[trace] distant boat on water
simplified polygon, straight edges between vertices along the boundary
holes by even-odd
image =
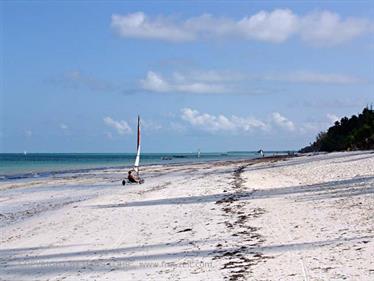
[[[162,159],[160,160],[171,160],[174,158],[165,156],[160,158]]]

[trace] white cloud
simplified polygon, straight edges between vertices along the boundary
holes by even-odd
[[[356,37],[357,37],[366,32],[372,31],[372,23],[365,19],[355,18],[348,18],[344,20],[337,14],[329,11],[312,12],[301,19],[300,22],[301,33],[300,34],[302,39],[313,44],[325,46],[336,45],[351,40]]]
[[[251,117],[244,118],[242,117],[232,116],[231,119],[238,128],[244,131],[250,131],[253,129],[259,129],[265,131],[269,130],[270,128],[269,124],[267,124],[264,122],[255,118]]]
[[[278,112],[272,112],[266,118],[260,119],[250,116],[241,116],[220,114],[216,115],[202,112],[191,108],[184,108],[180,110],[179,120],[175,119],[165,124],[161,124],[153,120],[146,120],[142,119],[142,130],[152,132],[160,130],[167,131],[172,131],[176,133],[184,133],[190,128],[194,128],[211,133],[244,133],[259,132],[270,133],[291,132],[297,134],[314,134],[327,129],[333,123],[340,118],[334,114],[329,113],[320,119],[314,120],[310,120],[296,124],[285,116]],[[126,121],[116,121],[109,117],[105,117],[104,122],[110,127],[115,129],[119,135],[131,134],[132,130]],[[111,132],[104,133],[108,139],[114,139]]]
[[[226,36],[231,33],[235,32],[237,23],[231,19],[227,18],[219,18],[207,13],[200,16],[190,18],[178,24],[182,29],[188,30],[195,34],[195,39],[202,38],[209,38],[215,36],[219,37],[220,36]]]
[[[294,131],[295,130],[295,126],[293,122],[288,119],[280,114],[281,113],[275,112],[272,115],[272,121],[278,126],[282,128],[284,128],[290,131]]]
[[[201,81],[195,80],[191,77],[187,77],[179,73],[174,73],[172,78],[167,79],[160,75],[152,71],[149,71],[145,79],[140,80],[140,84],[143,89],[150,91],[167,93],[168,92],[197,93],[195,94],[218,93],[223,93],[229,90],[226,85],[218,83],[209,83]]]
[[[140,79],[140,87],[144,90],[162,93],[181,93],[204,94],[217,94],[222,93],[245,94],[255,94],[262,91],[252,89],[248,91],[248,81],[279,81],[295,83],[328,84],[353,84],[365,82],[367,80],[350,75],[331,73],[323,73],[303,71],[299,71],[295,72],[265,75],[258,75],[258,76],[230,71],[222,71],[208,70],[206,71],[196,70],[185,73],[175,72],[167,77],[153,71],[149,71],[144,79]]]
[[[111,25],[114,30],[118,32],[121,36],[125,37],[129,37],[149,39],[157,39],[171,41],[186,41],[193,40],[195,36],[191,31],[182,28],[177,26],[170,20],[164,17],[159,17],[152,19],[148,18],[143,12],[135,12],[137,13],[128,14],[124,16],[114,14],[112,17]]]
[[[303,83],[332,84],[352,84],[361,83],[365,81],[364,79],[357,77],[348,75],[329,73],[305,72],[300,71],[286,74],[272,75],[264,76],[263,78],[264,80],[283,81],[290,82]]]
[[[248,84],[249,81],[275,81],[295,83],[324,84],[333,84],[340,85],[364,83],[368,80],[356,76],[333,73],[323,73],[303,71],[265,75],[254,75],[246,74],[230,71],[221,71],[209,70],[205,71],[197,70],[186,72],[187,73],[175,72],[167,77],[149,70],[145,78],[139,81],[140,87],[144,90],[162,93],[180,93],[203,94],[218,94],[222,93],[243,94],[253,94],[264,93],[264,91],[257,89],[249,89]]]
[[[212,132],[223,131],[250,131],[254,129],[267,130],[268,128],[267,124],[261,121],[251,117],[249,118],[244,118],[235,116],[227,117],[221,114],[217,116],[199,112],[190,108],[185,108],[181,110],[181,118],[185,121],[194,126],[204,130]]]
[[[261,11],[258,13],[249,17],[244,18],[238,22],[238,28],[241,33],[245,36],[250,39],[255,39],[261,41],[266,41],[276,43],[282,42],[286,40],[293,34],[297,31],[298,27],[298,17],[291,12],[293,11],[286,9],[278,9],[271,12]]]
[[[103,119],[105,124],[110,127],[115,129],[117,132],[117,133],[121,135],[130,134],[132,133],[132,129],[131,128],[126,121],[122,120],[118,121],[113,120],[111,117],[106,117]]]
[[[294,36],[298,36],[304,41],[313,45],[320,46],[331,46],[349,41],[363,34],[373,31],[373,23],[366,19],[358,18],[350,18],[342,19],[338,14],[328,11],[314,11],[305,15],[298,15],[288,9],[276,9],[272,11],[260,11],[255,14],[246,16],[240,19],[224,18],[207,14],[182,20],[178,20],[161,16],[151,18],[141,12],[124,15],[112,15],[112,19],[111,26],[120,36],[133,38],[154,39],[176,42],[190,41],[200,39],[235,37],[250,40],[255,40],[276,43],[280,43],[285,41]]]
[[[151,71],[150,70],[147,74],[146,78],[141,80],[140,83],[143,89],[152,91],[161,92],[167,92],[171,90],[169,83],[164,80],[161,75],[159,75]]]
[[[205,113],[200,113],[196,110],[194,110],[190,108],[186,108],[182,109],[182,119],[188,122],[192,125],[211,131],[224,130],[233,130],[235,129],[235,125],[228,118],[223,115],[216,116]]]
[[[174,73],[174,77],[178,77],[184,79],[188,78],[188,79],[205,82],[231,82],[244,80],[249,78],[247,76],[241,73],[232,71],[227,71],[207,70],[194,70],[187,74]]]

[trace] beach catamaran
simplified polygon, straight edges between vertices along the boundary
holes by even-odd
[[[143,180],[140,176],[139,170],[140,158],[141,142],[141,138],[140,121],[140,117],[138,114],[137,134],[137,151],[134,166],[129,172],[128,170],[128,176],[126,179],[122,180],[122,185],[124,185],[128,182],[129,183],[136,183],[140,184],[144,183],[144,178]]]

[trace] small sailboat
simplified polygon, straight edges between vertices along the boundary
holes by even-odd
[[[197,158],[200,158],[201,154],[200,148],[199,150],[198,148]]]
[[[140,137],[140,117],[138,114],[137,136],[137,152],[135,161],[134,166],[134,170],[139,174],[140,155],[141,144],[140,141],[141,141]]]
[[[143,180],[140,176],[139,168],[140,162],[141,141],[141,126],[140,117],[138,114],[137,131],[137,143],[136,156],[134,166],[129,172],[128,170],[128,175],[127,179],[122,180],[122,185],[126,185],[126,182],[133,183],[137,183],[141,184],[144,183],[144,178]]]

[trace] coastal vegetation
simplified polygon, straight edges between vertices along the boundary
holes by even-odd
[[[300,150],[302,153],[324,151],[328,152],[337,151],[363,150],[374,149],[374,111],[372,107],[366,106],[361,113],[357,115],[353,115],[349,118],[344,116],[340,121],[336,121],[334,125],[330,127],[327,131],[321,132],[317,135],[316,140],[308,146],[305,147]]]

